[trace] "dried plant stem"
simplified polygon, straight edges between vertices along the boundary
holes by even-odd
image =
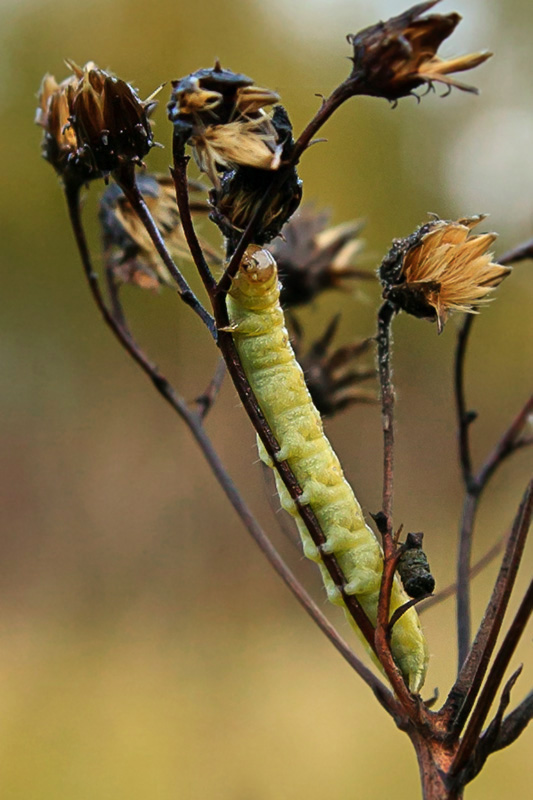
[[[464,725],[476,700],[501,628],[523,552],[533,512],[533,482],[531,482],[526,491],[513,524],[497,579],[481,625],[456,681],[449,694],[441,713],[450,721],[454,734],[458,736]]]
[[[219,483],[239,517],[270,563],[306,611],[342,656],[373,691],[382,706],[395,718],[399,712],[396,701],[388,689],[357,657],[320,610],[285,563],[251,512],[221,461],[203,427],[203,414],[191,409],[135,342],[128,328],[122,325],[108,309],[100,289],[97,274],[94,272],[80,215],[79,185],[67,185],[65,192],[72,227],[92,296],[104,320],[120,343],[151,380],[156,389],[180,416],[191,432]],[[117,316],[123,318],[122,308]],[[220,379],[216,376],[211,385]]]
[[[473,753],[497,691],[503,679],[506,670],[533,611],[533,580],[529,586],[493,664],[470,719],[453,764],[450,773],[455,776],[464,768]]]
[[[197,411],[201,418],[204,419],[212,408],[220,390],[226,373],[226,366],[223,359],[219,359],[212,378],[205,390],[195,400]]]
[[[472,544],[475,521],[480,498],[489,480],[505,459],[519,448],[529,444],[529,440],[522,441],[518,438],[529,415],[533,410],[533,395],[531,395],[509,426],[476,474],[473,470],[470,441],[470,427],[477,415],[467,408],[465,385],[465,368],[466,354],[475,316],[466,315],[459,330],[455,358],[454,374],[455,378],[455,393],[459,435],[459,456],[465,491],[465,495],[460,528],[457,564],[457,624],[458,646],[458,674],[468,655],[471,639],[471,613],[470,592]]]
[[[378,359],[378,372],[380,383],[383,439],[383,485],[382,510],[387,520],[387,532],[392,536],[393,485],[394,471],[394,390],[392,382],[391,357],[391,325],[395,312],[394,306],[389,302],[385,300],[378,313],[378,330],[377,337]]]
[[[471,568],[469,577],[471,581],[475,577],[487,566],[491,563],[502,550],[507,537],[501,537]],[[456,581],[446,586],[430,597],[421,601],[422,603],[418,610],[419,615],[447,599],[455,595],[457,591],[457,583]]]
[[[213,318],[202,305],[191,289],[170,255],[140,191],[136,182],[133,167],[128,167],[115,174],[115,179],[134,210],[145,227],[158,253],[177,284],[180,296],[185,303],[190,306],[205,324],[212,336],[216,339],[216,329]]]

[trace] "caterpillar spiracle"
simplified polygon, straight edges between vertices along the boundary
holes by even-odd
[[[275,260],[267,250],[252,244],[246,251],[227,298],[230,329],[245,373],[261,409],[280,447],[277,460],[287,462],[303,490],[300,503],[310,505],[327,540],[321,549],[334,555],[347,581],[346,592],[355,596],[370,620],[375,626],[383,562],[382,550],[375,535],[365,522],[362,510],[342,470],[339,460],[324,433],[321,418],[311,399],[300,367],[290,344],[279,299],[280,288]],[[394,625],[391,640],[392,655],[411,691],[418,692],[423,684],[428,662],[428,649],[415,608],[410,608]],[[344,607],[342,596],[322,562],[319,550],[313,542],[288,491],[275,470],[276,485],[282,507],[294,517],[302,540],[305,555],[318,564],[329,600]],[[409,599],[395,575],[391,598],[391,614]],[[259,456],[269,467],[274,465],[258,439]],[[361,635],[351,616],[346,614],[351,626]]]

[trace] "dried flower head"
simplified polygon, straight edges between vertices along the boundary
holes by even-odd
[[[294,334],[291,339],[296,356],[304,372],[306,384],[316,407],[322,416],[331,416],[356,403],[377,403],[376,391],[361,389],[358,384],[376,377],[376,369],[366,364],[359,364],[360,358],[368,353],[372,345],[372,340],[368,339],[338,348],[334,350],[331,345],[337,331],[341,315],[336,315],[329,324],[320,339],[314,342],[306,353],[301,352],[302,331],[295,318],[291,316],[291,324]]]
[[[458,13],[451,13],[446,15],[434,14],[424,17],[420,16],[436,5],[439,0],[432,0],[414,6],[400,15],[367,28],[355,35],[348,35],[348,41],[352,44],[354,53],[352,60],[354,65],[351,77],[357,85],[357,93],[381,97],[394,101],[412,93],[414,89],[424,84],[431,88],[435,82],[445,83],[450,89],[454,86],[462,90],[477,93],[476,88],[456,80],[450,74],[472,69],[487,60],[492,54],[485,51],[448,60],[444,60],[437,56],[437,51],[443,41],[451,35],[462,18]]]
[[[184,143],[190,143],[199,168],[208,175],[216,189],[220,188],[220,173],[233,169],[240,165],[266,170],[276,170],[279,166],[282,149],[276,130],[264,108],[277,103],[280,99],[277,93],[253,85],[253,80],[244,75],[223,69],[217,61],[213,69],[202,69],[172,83],[173,89],[168,108],[169,116]]]
[[[157,289],[161,284],[174,286],[174,282],[156,251],[152,241],[129,202],[117,184],[111,184],[101,198],[99,216],[101,226],[105,265],[120,283],[132,283],[142,288]],[[176,257],[191,259],[179,217],[173,182],[168,176],[141,174],[137,180],[142,195],[170,252]],[[189,183],[192,212],[207,213],[208,207],[204,194],[205,190],[197,184]],[[211,250],[206,246],[207,254]]]
[[[210,192],[210,199],[212,207],[211,218],[219,227],[231,247],[235,245],[241,234],[255,214],[271,184],[271,171],[257,166],[242,166],[225,172],[221,175],[219,185]],[[258,244],[268,243],[278,235],[287,221],[299,206],[302,195],[302,185],[295,168],[292,168],[282,185],[272,194],[269,204],[263,212],[258,224],[254,239]],[[278,104],[275,109],[271,120],[280,148],[280,156],[284,158],[293,144],[291,123],[284,108]]]
[[[140,164],[155,142],[148,118],[157,104],[151,98],[143,102],[128,83],[100,69],[92,61],[81,68],[72,62],[67,62],[77,79],[77,83],[69,86],[68,92],[70,120],[78,141],[78,158],[93,164],[95,168],[103,173],[108,173],[127,163]]]
[[[391,249],[380,267],[380,279],[383,285],[383,296],[398,308],[417,317],[436,321],[440,334],[450,313],[456,311],[475,313],[478,306],[487,302],[491,293],[512,270],[492,262],[492,254],[487,251],[497,237],[494,233],[472,235],[471,230],[486,217],[477,216],[456,221],[434,220],[421,227],[408,238],[395,240]]]
[[[281,301],[286,308],[308,303],[324,290],[332,288],[343,288],[345,279],[356,278],[374,280],[374,274],[355,268],[352,263],[362,248],[362,243],[359,237],[362,226],[361,221],[347,222],[327,229],[326,225],[330,215],[326,212],[317,212],[311,207],[304,207],[300,213],[284,227],[282,237],[274,241],[269,247],[277,261],[282,286]]]
[[[49,162],[60,175],[70,172],[77,173],[82,183],[93,177],[98,177],[99,173],[89,164],[79,163],[76,158],[78,151],[78,140],[70,121],[69,93],[78,85],[78,77],[74,74],[58,84],[53,75],[46,74],[42,81],[38,96],[39,104],[36,113],[35,122],[44,129],[42,148],[43,157]]]

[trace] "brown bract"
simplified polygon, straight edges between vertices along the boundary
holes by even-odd
[[[373,342],[369,339],[342,346],[336,349],[332,349],[332,342],[335,336],[341,316],[337,315],[332,320],[321,337],[312,344],[308,351],[304,353],[302,349],[302,331],[295,319],[291,318],[294,333],[291,340],[297,358],[304,372],[306,384],[315,405],[322,416],[331,416],[356,403],[377,403],[377,395],[375,391],[360,388],[359,384],[376,377],[376,370],[367,362],[361,364],[361,357],[365,356],[371,348]]]
[[[283,229],[282,237],[275,240],[269,247],[277,261],[282,286],[281,299],[283,307],[290,307],[308,303],[324,290],[332,288],[341,288],[345,286],[345,279],[356,278],[374,280],[374,274],[354,267],[354,262],[362,247],[362,242],[359,236],[362,226],[362,221],[347,222],[333,227],[326,227],[329,216],[327,212],[317,212],[311,207],[304,207],[300,213],[287,223]]]
[[[71,123],[77,137],[80,150],[78,157],[92,162],[97,170],[107,173],[126,163],[140,163],[154,144],[153,136],[148,117],[156,105],[151,99],[145,102],[141,101],[135,90],[127,83],[90,63],[81,68],[73,62],[67,62],[78,79],[77,85],[69,85],[68,94]]]
[[[264,108],[280,102],[279,95],[273,91],[255,86],[247,76],[224,69],[217,62],[212,69],[201,69],[173,83],[173,91],[168,107],[169,117],[184,139],[191,144],[194,156],[201,170],[207,174],[216,189],[220,189],[220,173],[238,166],[245,166],[265,170],[275,170],[279,167],[283,143],[279,141],[276,130]]]
[[[70,121],[70,111],[68,98],[70,90],[77,85],[78,79],[76,75],[72,75],[59,84],[52,75],[46,74],[42,81],[38,96],[39,103],[36,113],[35,122],[43,128],[44,132],[42,144],[42,155],[56,170],[60,175],[64,174],[68,167],[72,166],[78,149],[78,140]],[[87,180],[92,170],[89,168],[85,171]]]
[[[99,216],[101,226],[105,265],[119,283],[131,283],[146,289],[156,289],[161,285],[176,286],[157,252],[149,234],[118,185],[112,183],[101,198]],[[138,176],[137,183],[147,206],[167,247],[174,257],[187,259],[191,258],[179,217],[173,182],[170,177],[145,173]],[[191,211],[207,214],[208,207],[204,191],[197,184],[189,184]],[[209,247],[205,245],[207,255],[213,255]]]
[[[451,13],[446,15],[434,14],[425,17],[421,16],[440,0],[433,0],[415,6],[398,16],[365,29],[357,34],[347,36],[354,49],[352,78],[356,85],[356,93],[382,97],[392,101],[410,94],[418,87],[425,84],[431,89],[436,81],[466,91],[477,93],[476,88],[458,81],[450,74],[472,69],[487,60],[492,54],[486,51],[467,55],[448,60],[442,59],[436,53],[443,41],[451,35],[462,18],[458,13]]]
[[[39,94],[39,105],[36,115],[36,122],[44,128],[43,155],[65,179],[72,179],[83,182],[92,178],[100,177],[126,163],[140,163],[153,144],[153,136],[148,118],[156,104],[150,100],[142,102],[129,84],[100,69],[92,61],[80,67],[71,61],[66,61],[73,74],[58,85],[54,77],[48,74],[43,79]]]
[[[498,236],[493,233],[474,235],[470,232],[485,216],[477,216],[456,221],[435,220],[426,224],[408,238],[396,240],[380,267],[380,278],[384,287],[383,296],[399,309],[418,317],[436,321],[439,334],[452,311],[476,313],[477,307],[488,302],[493,291],[512,270],[492,262],[492,253],[486,252]]]

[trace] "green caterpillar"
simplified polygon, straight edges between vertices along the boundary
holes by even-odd
[[[284,316],[279,303],[280,288],[275,260],[267,250],[252,244],[246,252],[227,299],[230,328],[245,373],[261,409],[280,447],[277,459],[288,463],[303,490],[300,503],[310,505],[326,538],[322,550],[335,556],[347,582],[346,592],[355,596],[372,623],[376,623],[377,607],[382,571],[382,550],[374,534],[365,523],[362,511],[344,475],[339,461],[323,431],[320,415],[313,404],[305,383],[302,370],[295,358],[284,323]],[[411,691],[418,692],[423,685],[428,661],[427,645],[415,610],[411,607],[393,627],[391,643],[393,657]],[[344,606],[343,598],[323,564],[318,550],[301,519],[296,506],[276,471],[276,484],[282,507],[296,519],[305,555],[318,564],[330,602]],[[395,576],[391,599],[391,614],[409,599]],[[259,456],[269,467],[274,465],[258,439]],[[360,633],[351,616],[346,614],[350,624]]]

